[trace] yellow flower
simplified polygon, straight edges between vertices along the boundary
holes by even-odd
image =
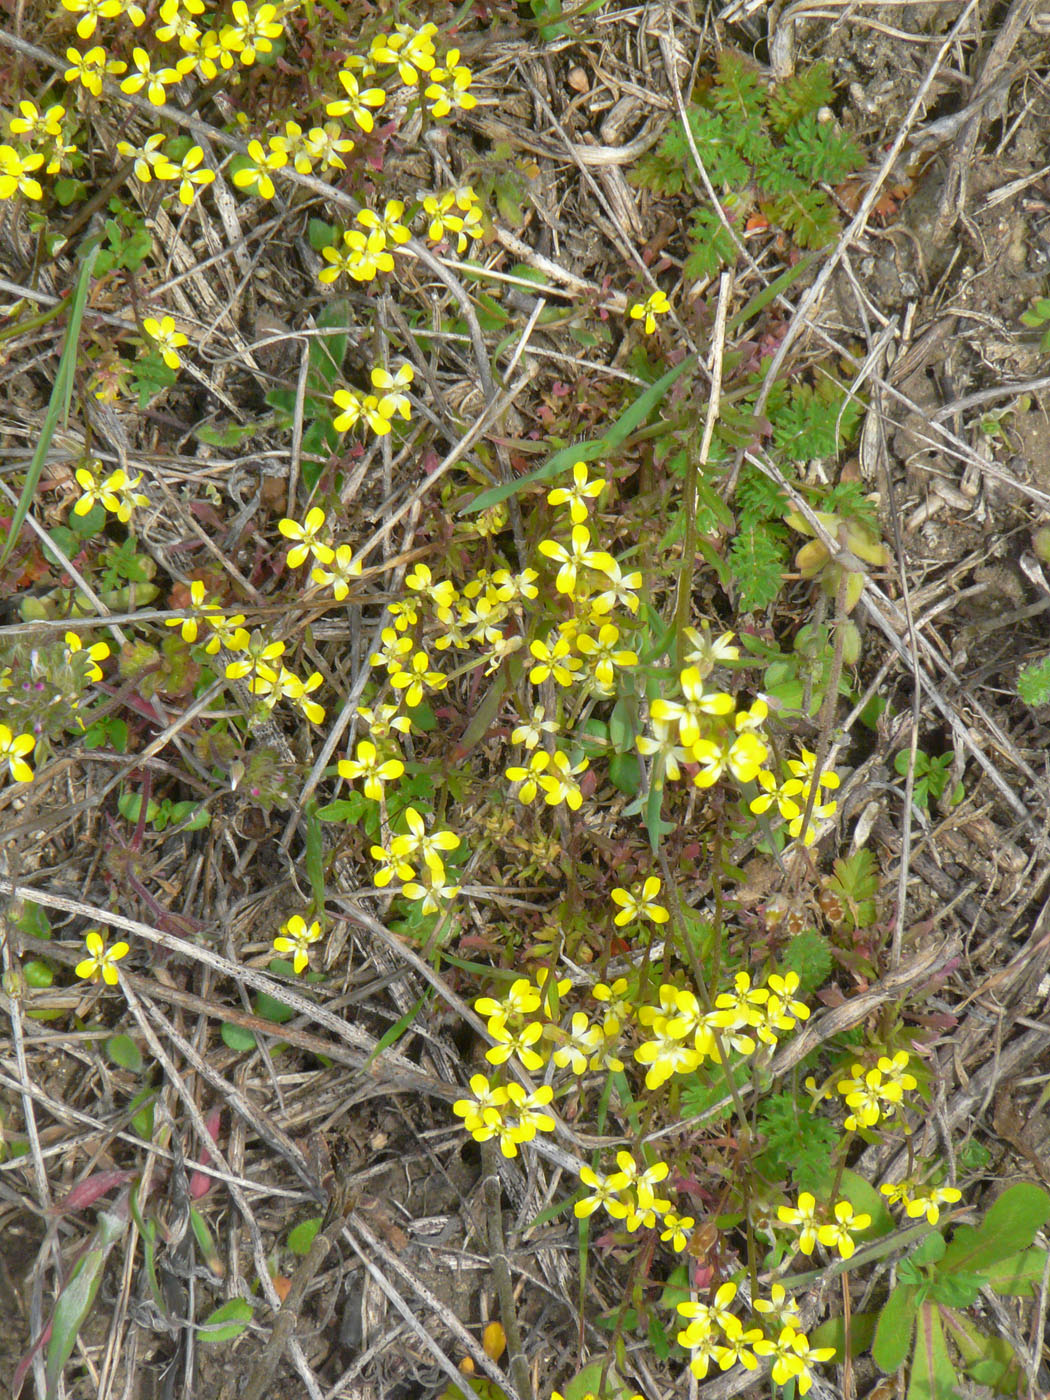
[[[337,762],[338,775],[350,782],[363,777],[362,791],[366,797],[374,801],[381,801],[384,795],[384,784],[395,780],[404,774],[404,764],[397,758],[382,760],[374,743],[366,739],[358,742],[355,759],[342,759]]]
[[[291,917],[281,928],[280,935],[274,938],[273,946],[276,951],[293,954],[293,969],[296,975],[301,974],[309,965],[309,946],[321,938],[321,930],[319,922],[315,919],[308,927],[303,916],[298,914]]]
[[[257,55],[271,53],[273,46],[272,41],[281,35],[283,27],[277,16],[277,7],[272,4],[262,4],[253,16],[244,0],[234,0],[231,10],[235,24],[223,27],[222,36],[224,46],[238,53],[242,63],[249,66],[253,64]]]
[[[780,1221],[800,1229],[798,1245],[803,1254],[811,1255],[818,1239],[817,1204],[813,1195],[808,1192],[803,1192],[799,1195],[797,1208],[780,1206],[777,1213]]]
[[[147,318],[143,323],[143,328],[154,343],[166,366],[173,370],[178,369],[181,362],[177,350],[188,343],[188,336],[176,330],[174,318],[166,315],[159,321],[155,318]]]
[[[385,104],[386,94],[381,88],[370,88],[362,91],[355,75],[345,68],[339,71],[338,77],[347,95],[346,100],[338,100],[327,104],[325,110],[327,116],[340,117],[349,113],[364,133],[370,133],[374,128],[374,120],[371,109],[379,109]]]
[[[666,923],[669,918],[668,910],[655,901],[663,885],[659,877],[650,875],[645,881],[632,887],[630,891],[619,887],[615,888],[611,891],[611,898],[620,908],[620,912],[614,917],[614,922],[618,927],[635,920],[646,918],[658,924]]]
[[[27,198],[38,200],[42,198],[43,190],[38,181],[30,176],[31,171],[39,168],[44,163],[44,155],[38,152],[21,155],[9,144],[0,144],[0,199],[10,198],[16,191],[24,194]]]
[[[77,24],[77,33],[79,38],[86,40],[94,34],[99,18],[110,18],[120,13],[122,8],[120,0],[62,0],[63,9],[82,16]]]
[[[121,940],[108,949],[99,930],[92,929],[85,934],[85,943],[89,956],[78,963],[75,969],[76,976],[94,982],[100,974],[106,985],[113,986],[118,983],[119,975],[115,963],[129,952],[129,945]]]
[[[852,1205],[847,1201],[840,1201],[834,1207],[834,1221],[820,1226],[817,1233],[820,1243],[826,1247],[836,1248],[843,1259],[849,1259],[855,1251],[855,1243],[850,1232],[859,1232],[871,1225],[871,1215],[866,1213],[854,1214]]]
[[[320,507],[315,506],[308,511],[302,524],[287,518],[279,521],[278,528],[283,537],[297,542],[288,553],[286,562],[291,569],[302,565],[311,554],[319,564],[330,564],[335,556],[335,551],[329,544],[320,538],[320,532],[325,525],[326,515]]]
[[[259,140],[253,140],[248,143],[248,156],[252,163],[236,171],[232,177],[234,185],[241,189],[246,189],[254,184],[256,193],[264,199],[272,199],[276,191],[269,172],[283,168],[287,164],[288,158],[286,149],[282,149],[279,138],[269,138],[269,151],[265,150]]]
[[[24,733],[16,736],[8,726],[0,723],[0,762],[6,762],[12,778],[17,782],[32,782],[34,775],[33,771],[25,761],[25,756],[34,749],[36,742],[35,737],[30,734]]]
[[[198,144],[188,150],[182,161],[176,164],[164,156],[156,162],[155,173],[159,180],[180,181],[178,195],[181,203],[188,206],[194,202],[197,187],[209,184],[215,180],[215,172],[204,164],[204,151]]]
[[[605,488],[606,483],[602,480],[589,480],[587,465],[581,460],[572,467],[573,483],[572,487],[559,487],[548,493],[547,500],[549,504],[556,506],[568,504],[570,511],[570,518],[573,524],[583,524],[588,516],[588,502],[598,496]]]
[[[671,309],[667,296],[664,292],[657,290],[650,295],[645,301],[631,305],[629,313],[632,320],[642,320],[644,333],[649,336],[655,331],[657,323],[657,316],[665,314]]]
[[[89,663],[84,673],[87,679],[92,682],[100,681],[103,677],[103,672],[96,663],[110,656],[110,648],[106,642],[98,642],[85,649],[79,635],[74,632],[67,632],[64,636],[67,650],[66,654],[68,659],[79,653],[83,652]]]
[[[108,60],[105,49],[98,44],[82,54],[75,48],[66,49],[66,57],[71,66],[62,74],[67,83],[77,82],[97,98],[101,96],[103,75],[108,74],[116,76],[127,71],[127,64],[119,60]]]

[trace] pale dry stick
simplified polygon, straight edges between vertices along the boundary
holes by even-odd
[[[324,1007],[300,995],[296,990],[257,970],[231,961],[200,944],[191,943],[113,911],[0,877],[0,894],[29,901],[83,917],[93,923],[116,928],[207,966],[220,975],[243,983],[254,990],[265,993],[291,1007],[301,1016],[322,1026],[348,1045],[369,1055],[375,1054],[376,1041],[360,1028],[327,1011]],[[416,1072],[414,1066],[395,1051],[384,1051],[384,1058],[397,1067]],[[381,927],[362,911],[354,916],[364,921],[367,928]],[[388,935],[399,950],[407,955],[409,951]],[[464,1007],[465,1013],[472,1018],[474,1014]]]
[[[821,540],[835,561],[865,576],[865,587],[861,601],[904,661],[910,664],[910,659],[900,637],[904,622],[897,615],[896,607],[871,578],[865,565],[830,536],[809,504],[773,463],[758,453],[745,452],[744,458],[784,490],[796,511],[806,519],[817,539]],[[1031,815],[992,762],[979,747],[965,727],[962,731],[963,740],[982,768],[1016,813],[1027,822],[1031,821]],[[1037,787],[1040,781],[997,722],[973,696],[968,696],[969,702],[997,742],[1024,775]],[[951,720],[954,713],[950,704],[940,693],[927,671],[920,666],[923,686],[945,717]],[[963,689],[959,676],[935,654],[934,662],[941,667],[950,681]],[[929,652],[929,646],[920,638],[921,645]]]
[[[22,998],[5,996],[6,1008],[11,1026],[11,1041],[15,1056],[18,1086],[38,1203],[43,1212],[50,1210],[52,1204],[39,1133],[36,1122],[33,1098],[28,1089],[31,1079],[25,1052],[25,1043],[22,1022]],[[4,921],[4,935],[0,941],[0,956],[3,966],[5,987],[14,987],[16,970],[12,956],[11,941],[6,929],[7,916],[5,912]]]
[[[536,376],[537,368],[531,365],[508,390],[497,394],[474,423],[433,471],[410,494],[398,509],[366,542],[358,552],[365,557],[432,488],[435,483],[455,465],[491,425],[520,395]]]
[[[917,632],[913,611],[895,490],[888,464],[888,450],[886,445],[881,391],[876,389],[873,402],[874,424],[881,460],[885,467],[884,475],[901,592],[901,602],[910,649],[912,684],[911,707],[911,726],[908,765],[905,781],[901,830],[901,850],[899,859],[895,914],[891,939],[890,966],[899,966],[902,953],[912,846],[913,802],[920,728],[923,684],[918,658]]]
[[[483,1191],[486,1213],[487,1243],[507,1346],[509,1372],[518,1400],[534,1400],[528,1362],[523,1349],[515,1302],[513,1282],[503,1229],[501,1197],[502,1189],[497,1158],[498,1150],[494,1141],[490,1139],[482,1143]]]
[[[972,393],[954,401],[928,415],[931,422],[939,423],[943,420],[972,408],[1002,399],[1028,394],[1036,394],[1050,387],[1050,374],[1036,378],[1006,384]]]
[[[275,1384],[277,1370],[284,1352],[293,1338],[308,1288],[325,1261],[343,1227],[344,1221],[338,1216],[314,1236],[308,1253],[295,1270],[287,1292],[274,1320],[270,1335],[250,1370],[243,1390],[236,1400],[262,1400]]]
[[[310,343],[306,340],[300,340],[301,356],[297,378],[292,427],[292,438],[289,454],[289,472],[286,495],[286,514],[293,519],[297,519],[296,496],[301,467],[301,458],[308,376],[310,364]]]
[[[441,1319],[476,1365],[506,1393],[510,1383],[507,1378],[450,1310],[426,1288],[376,1236],[358,1214],[354,1213],[345,1223],[343,1237],[349,1242],[369,1273],[415,1334],[458,1388],[477,1396],[469,1378],[449,1360],[414,1313],[409,1304],[375,1261],[379,1258],[385,1266],[405,1280],[412,1290],[437,1318]]]
[[[653,291],[659,291],[659,286],[627,231],[617,225],[616,213],[611,207],[602,188],[591,174],[585,162],[579,159],[574,145],[547,100],[518,63],[518,71],[535,101],[564,143],[585,183],[610,221],[611,228],[623,241],[624,247],[616,250],[625,260],[633,264],[636,271]],[[673,323],[691,354],[700,354],[693,339],[676,315],[672,314]]]
[[[303,784],[287,821],[279,843],[283,850],[288,851],[293,835],[299,824],[304,808],[323,776],[345,732],[349,729],[347,744],[352,747],[358,703],[371,675],[371,670],[366,660],[341,707],[337,718],[328,728],[324,741]],[[381,638],[382,630],[390,624],[391,615],[387,607],[376,623],[373,634],[375,639]],[[378,644],[375,640],[369,648],[369,653]]]
[[[286,1160],[316,1200],[323,1201],[324,1197],[316,1177],[299,1147],[269,1115],[251,1104],[235,1085],[224,1079],[162,1013],[153,1003],[145,991],[140,991],[143,1008],[159,1029],[179,1051],[197,1075],[213,1089],[229,1107],[237,1113],[268,1146]]]
[[[761,417],[773,387],[796,340],[809,324],[845,252],[863,229],[924,105],[943,62],[968,22],[979,0],[967,0],[965,8],[939,47],[928,72],[911,103],[898,132],[882,161],[854,216],[840,237],[810,288],[803,293],[764,378],[754,408],[755,415]]]
[[[202,1145],[224,1170],[230,1170],[222,1152],[210,1134],[195,1101],[156,1035],[136,995],[129,986],[123,985],[121,990],[154,1058],[177,1093]],[[280,1300],[275,1290],[268,1266],[261,1233],[250,1202],[239,1188],[231,1184],[229,1190],[250,1234],[254,1262],[259,1284],[267,1301],[276,1314],[280,1309]],[[294,1338],[290,1344],[290,1356],[312,1400],[324,1400],[300,1346]]]

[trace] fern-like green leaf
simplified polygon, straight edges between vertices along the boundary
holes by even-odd
[[[692,249],[685,261],[683,268],[686,278],[700,279],[713,277],[723,266],[734,264],[736,257],[736,248],[730,235],[713,210],[704,207],[694,211],[691,232]]]
[[[854,400],[844,407],[845,391],[832,381],[825,381],[819,390],[805,384],[793,385],[790,400],[778,413],[773,422],[773,442],[780,454],[793,462],[834,455],[855,429],[862,406]]]
[[[834,96],[828,65],[821,60],[803,74],[797,74],[782,84],[770,90],[765,101],[769,123],[777,132],[785,133],[807,116],[814,114],[821,108],[830,104]]]
[[[1039,661],[1025,666],[1021,671],[1018,678],[1018,694],[1025,703],[1032,706],[1044,705],[1050,702],[1050,655]]]
[[[865,486],[859,481],[841,481],[831,488],[821,504],[821,510],[835,514],[846,520],[856,521],[871,528],[878,528],[878,521],[876,508],[865,492]],[[851,437],[851,433],[843,436]]]
[[[836,184],[863,163],[859,149],[849,136],[832,122],[822,122],[814,115],[809,115],[784,133],[784,148],[795,171],[805,179]]]
[[[757,523],[779,520],[787,510],[787,501],[779,486],[763,473],[749,463],[743,463],[736,486],[735,501],[740,514],[742,528],[752,526]]]
[[[751,171],[740,150],[739,133],[728,120],[717,112],[695,109],[689,113],[690,125],[696,146],[710,180],[716,188],[723,186],[737,188],[751,180]],[[693,159],[683,135],[683,144],[686,148],[686,157],[691,168]]]
[[[729,556],[730,569],[736,587],[738,606],[742,612],[752,612],[768,607],[778,595],[782,585],[787,555],[787,543],[781,528],[771,523],[757,523],[750,526],[743,526],[732,541]]]
[[[802,189],[780,195],[777,199],[761,207],[770,222],[787,230],[801,248],[818,248],[833,240],[838,231],[838,220],[835,212],[820,189]]]
[[[719,59],[717,81],[711,95],[711,103],[719,111],[731,119],[735,124],[761,120],[766,99],[766,88],[756,67],[733,50],[724,50]]]

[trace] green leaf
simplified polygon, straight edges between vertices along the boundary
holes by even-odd
[[[99,250],[99,238],[93,235],[81,244],[76,284],[70,298],[69,315],[63,348],[56,371],[47,410],[7,533],[7,537],[0,555],[0,568],[7,562],[18,538],[32,502],[60,420],[68,422],[80,331],[93,271]]]
[[[53,985],[55,973],[50,964],[42,960],[34,959],[24,964],[23,969],[26,985],[33,989],[46,989]]]
[[[905,1362],[911,1349],[912,1339],[916,1315],[917,1291],[913,1286],[898,1284],[889,1296],[878,1317],[872,1348],[872,1357],[878,1367],[887,1374],[897,1371]]]
[[[837,1350],[833,1363],[841,1364],[844,1357],[846,1340],[844,1319],[841,1315],[827,1320],[809,1334],[810,1345],[815,1348],[833,1346]],[[877,1314],[864,1312],[852,1314],[850,1328],[850,1353],[854,1358],[872,1349],[877,1321]]]
[[[197,1330],[198,1340],[205,1343],[226,1342],[233,1341],[245,1331],[252,1318],[253,1312],[252,1306],[244,1299],[236,1298],[228,1301],[209,1315]]]
[[[907,1400],[958,1400],[957,1386],[958,1380],[950,1359],[943,1332],[940,1310],[933,1303],[927,1302],[920,1306],[916,1320],[915,1346]]]
[[[254,1005],[255,1014],[261,1018],[276,1024],[280,1024],[289,1020],[296,1014],[294,1009],[276,999],[267,993],[262,992],[257,995]]]
[[[306,820],[305,857],[307,874],[315,907],[319,911],[323,911],[326,898],[324,849],[321,822],[316,803],[311,800],[307,805],[305,811]]]
[[[255,1034],[247,1028],[231,1023],[223,1022],[220,1027],[220,1035],[227,1047],[239,1053],[249,1052],[255,1048],[257,1043]]]
[[[46,910],[43,906],[32,901],[26,900],[14,921],[14,926],[20,931],[30,936],[43,940],[50,940],[52,935],[50,920]]]
[[[191,1204],[190,1211],[190,1225],[199,1250],[206,1263],[216,1277],[223,1277],[223,1264],[213,1235],[199,1209]]]
[[[133,1097],[129,1106],[133,1111],[130,1121],[133,1128],[145,1141],[151,1141],[153,1136],[154,1122],[154,1108],[156,1097],[156,1091],[147,1086]]]
[[[1036,1233],[1050,1218],[1050,1195],[1041,1188],[1029,1183],[1021,1182],[1008,1187],[989,1209],[979,1227],[960,1226],[956,1230],[943,1260],[942,1271],[965,1273],[980,1273],[1031,1246]]]
[[[983,1281],[997,1292],[1004,1295],[1029,1297],[1034,1295],[1041,1286],[1048,1252],[1040,1248],[1033,1248],[1006,1258],[991,1266],[985,1272]]]
[[[646,420],[685,371],[695,367],[695,357],[689,356],[643,391],[612,426],[602,438],[573,444],[556,452],[540,467],[523,477],[507,482],[481,493],[458,511],[459,516],[480,513],[532,485],[549,481],[561,472],[569,470],[577,461],[588,462],[610,454]]]
[[[143,1055],[136,1043],[131,1037],[124,1034],[118,1034],[108,1038],[105,1043],[106,1053],[112,1062],[118,1066],[136,1073],[140,1072],[144,1063]]]
[[[290,1231],[286,1241],[288,1249],[293,1253],[300,1256],[304,1256],[308,1253],[315,1238],[323,1222],[321,1217],[315,1217],[299,1223]]]
[[[366,1066],[370,1064],[390,1046],[397,1042],[406,1031],[410,1029],[426,1000],[426,996],[422,996],[415,1003],[401,1018],[388,1028],[380,1038],[365,1062]]]
[[[309,363],[307,383],[310,391],[327,398],[339,381],[348,346],[348,333],[346,329],[352,320],[349,302],[343,299],[338,299],[325,307],[317,319],[317,330],[330,330],[329,334],[311,338],[308,356]],[[341,328],[336,331],[329,328]]]
[[[80,1330],[90,1311],[100,1284],[108,1254],[127,1229],[128,1219],[100,1210],[92,1244],[78,1260],[56,1303],[52,1316],[45,1371],[47,1400],[54,1400],[63,1369],[73,1350]]]

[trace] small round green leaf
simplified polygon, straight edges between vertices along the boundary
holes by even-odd
[[[302,1222],[293,1228],[290,1232],[287,1239],[287,1247],[292,1253],[302,1256],[307,1254],[322,1224],[322,1217],[315,1217]]]
[[[245,1052],[253,1050],[256,1046],[256,1038],[253,1032],[243,1027],[230,1023],[223,1022],[220,1028],[221,1037],[228,1048],[238,1052]]]
[[[198,1328],[198,1340],[209,1343],[233,1341],[244,1332],[251,1320],[253,1311],[252,1306],[245,1300],[239,1298],[230,1300],[212,1313]]]
[[[111,1036],[105,1043],[106,1053],[112,1062],[118,1066],[136,1073],[140,1072],[144,1063],[142,1054],[134,1040],[129,1036],[122,1034]]]

